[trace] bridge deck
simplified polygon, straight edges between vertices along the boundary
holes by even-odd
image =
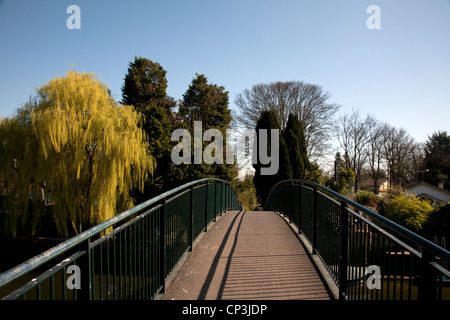
[[[243,212],[231,211],[219,218],[216,223],[210,225],[208,231],[196,245],[163,297],[166,300],[188,300],[253,299],[328,299],[333,298],[313,264],[309,253],[305,251],[298,238],[283,218],[274,212],[262,211],[251,211]]]

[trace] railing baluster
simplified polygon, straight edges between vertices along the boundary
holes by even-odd
[[[165,293],[165,281],[166,255],[166,251],[165,230],[165,223],[166,215],[165,217],[166,203],[166,199],[163,200],[163,205],[160,210],[160,236],[159,240],[160,246],[160,255],[159,259],[160,263],[159,262],[161,284],[162,286],[160,293]]]
[[[123,270],[122,265],[123,267],[122,256],[123,249],[122,246],[122,230],[120,230],[118,235],[119,241],[119,299],[122,300],[123,300],[123,280],[122,278],[123,274]]]
[[[205,204],[204,207],[205,212],[204,219],[204,228],[205,232],[207,232],[208,222],[209,222],[208,219],[208,185],[207,183],[204,187],[205,191],[204,192],[205,196],[204,197],[205,201],[204,199]]]
[[[302,185],[300,182],[298,185],[298,218],[297,222],[298,232],[300,235],[302,232],[302,227],[303,227],[301,222],[302,212]]]
[[[340,246],[339,251],[340,255],[339,266],[339,290],[340,292],[339,299],[346,299],[347,293],[347,276],[348,270],[347,272],[348,266],[348,237],[349,239],[348,230],[349,229],[348,222],[349,217],[348,212],[348,205],[342,201],[340,211]]]
[[[63,300],[67,300],[67,295],[66,278],[66,270],[65,266],[62,270],[61,277],[62,275],[62,280],[61,282],[62,286]]]
[[[55,300],[55,287],[54,289],[55,283],[54,274],[52,274],[50,278],[50,298],[51,300]]]
[[[75,249],[84,254],[72,261],[81,267],[81,290],[66,292],[66,266],[60,266],[61,275],[47,271],[34,286],[25,289],[17,298],[70,299],[140,299],[155,298],[156,294],[165,292],[165,280],[183,254],[192,249],[195,238],[219,215],[229,209],[238,209],[240,204],[230,185],[223,181],[215,179],[203,179],[156,197],[93,228],[87,230],[64,243],[58,253],[51,253],[51,257],[63,260]],[[449,260],[449,253],[404,230],[384,218],[317,184],[301,180],[288,180],[280,183],[272,190],[265,206],[265,210],[277,210],[285,214],[289,221],[297,224],[300,233],[304,233],[313,246],[313,253],[317,254],[339,286],[340,297],[351,299],[443,299],[442,276],[448,273],[435,263],[436,257],[445,261]],[[382,272],[381,291],[366,287],[364,270],[369,265],[378,265]],[[414,243],[423,246],[422,255],[398,239],[397,233]],[[114,230],[100,237],[100,233],[113,226]],[[33,265],[25,268],[28,272],[38,267]],[[417,275],[420,283],[417,292],[415,281]],[[38,265],[49,264],[48,260],[41,260]],[[365,216],[359,217],[355,213],[357,209]],[[391,228],[384,231],[378,224]],[[0,276],[0,287],[6,284]],[[350,282],[347,278],[348,274],[355,281]],[[345,222],[347,235],[345,241]],[[366,219],[366,215],[374,219]]]
[[[194,220],[193,222],[194,216],[194,190],[193,186],[190,188],[189,195],[190,193],[189,210],[189,251],[191,251],[193,250],[194,230],[193,225],[194,227]]]
[[[318,196],[317,192],[317,188],[315,185],[313,188],[313,206],[312,211],[313,209],[312,216],[312,246],[313,254],[315,254],[317,249],[317,229],[318,225],[317,223],[318,205],[317,200]]]
[[[102,245],[100,245],[98,246],[99,254],[99,288],[100,300],[102,300],[104,299],[103,292],[103,286],[104,288],[103,281],[103,254]],[[95,250],[94,248],[93,251]]]

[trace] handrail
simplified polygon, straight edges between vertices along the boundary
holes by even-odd
[[[101,223],[49,249],[42,253],[37,255],[1,274],[0,275],[0,287],[1,287],[9,283],[15,279],[33,270],[46,263],[50,260],[72,249],[81,244],[88,239],[96,235],[114,225],[128,218],[145,208],[155,204],[162,200],[183,190],[193,186],[213,181],[228,184],[233,191],[235,191],[229,182],[221,179],[213,178],[205,178],[187,183],[148,200]]]
[[[291,179],[282,181],[273,186],[265,203],[265,210],[274,210],[289,218],[289,222],[297,225],[298,230],[311,245],[311,253],[316,254],[336,286],[338,291],[333,293],[340,299],[359,300],[421,299],[438,300],[449,299],[443,284],[450,276],[448,265],[450,258],[450,252],[392,221],[344,196],[317,183],[299,179]],[[418,245],[417,251],[410,245]],[[367,278],[371,271],[376,273]],[[361,281],[366,277],[366,281]]]
[[[315,182],[299,179],[287,179],[279,182],[273,186],[266,201],[265,205],[266,205],[274,188],[281,184],[291,182],[295,182],[315,187],[331,194],[340,200],[358,209],[376,220],[384,226],[399,233],[407,239],[417,244],[426,249],[430,252],[441,257],[450,262],[450,252],[437,245],[430,241],[411,231],[367,208],[352,200],[351,200],[336,192]]]

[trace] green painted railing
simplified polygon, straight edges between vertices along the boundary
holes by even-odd
[[[241,210],[241,206],[231,185],[224,180],[209,178],[189,183],[162,194],[143,203],[73,237],[0,275],[0,297],[6,300],[19,299],[107,299],[111,300],[134,299],[154,299],[165,290],[166,280],[185,253],[191,250],[195,240],[217,216],[229,210]]]
[[[278,211],[289,218],[310,243],[313,253],[318,255],[339,290],[339,298],[353,300],[413,300],[417,299],[450,300],[450,273],[449,269],[450,253],[442,248],[380,215],[337,193],[316,183],[300,180],[286,180],[275,185],[272,189],[264,208],[266,210]]]

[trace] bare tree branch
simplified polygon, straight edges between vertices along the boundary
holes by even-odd
[[[334,116],[340,108],[340,105],[329,103],[330,94],[326,92],[319,86],[299,81],[290,81],[288,82],[275,82],[267,84],[256,84],[251,89],[247,89],[237,95],[235,102],[240,112],[235,116],[236,124],[248,128],[254,128],[258,119],[263,111],[272,110],[276,113],[282,128],[284,129],[290,112],[297,116],[303,127],[307,148],[308,158],[312,161],[316,161],[325,155],[330,151],[331,147],[330,143],[332,130],[334,125]]]

